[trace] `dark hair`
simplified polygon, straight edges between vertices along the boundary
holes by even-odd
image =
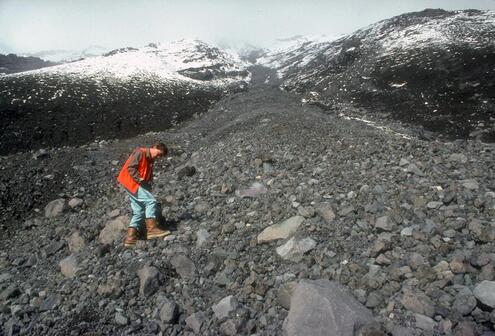
[[[165,156],[168,152],[168,149],[166,145],[164,143],[160,142],[156,142],[150,147],[160,150]]]

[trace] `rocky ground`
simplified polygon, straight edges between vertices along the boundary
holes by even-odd
[[[0,320],[4,334],[83,335],[189,335],[277,335],[318,334],[316,328],[324,318],[302,323],[301,316],[325,316],[323,309],[333,301],[322,299],[335,295],[351,316],[358,314],[367,323],[373,318],[379,326],[360,331],[360,335],[494,335],[495,193],[494,145],[472,140],[426,141],[413,137],[410,131],[397,124],[378,126],[322,112],[317,106],[301,105],[301,97],[280,90],[275,83],[264,83],[267,73],[262,69],[252,69],[253,83],[249,91],[230,95],[217,103],[208,113],[183,125],[158,133],[150,133],[127,140],[101,141],[74,148],[40,150],[1,157],[2,226],[0,261]],[[161,200],[164,218],[174,234],[162,240],[140,242],[135,250],[123,250],[122,241],[131,210],[127,200],[114,181],[120,167],[133,146],[149,144],[158,138],[171,146],[171,156],[157,163],[154,193]],[[336,330],[333,334],[354,334]]]

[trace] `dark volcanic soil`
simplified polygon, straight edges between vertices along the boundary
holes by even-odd
[[[426,142],[407,135],[408,131],[398,126],[380,127],[324,113],[316,106],[301,105],[299,97],[280,90],[274,83],[263,84],[267,70],[254,68],[251,90],[227,96],[201,117],[163,132],[146,134],[132,139],[98,142],[80,147],[2,156],[2,220],[4,228],[0,258],[0,322],[7,332],[46,335],[100,335],[135,334],[192,335],[194,326],[200,335],[283,335],[283,322],[288,314],[282,289],[290,282],[302,279],[330,279],[345,284],[359,301],[370,309],[389,333],[396,335],[434,335],[465,330],[493,336],[493,309],[477,303],[472,290],[484,280],[494,280],[495,196],[494,147],[476,141]],[[115,240],[103,245],[101,237],[107,237],[111,218],[127,224],[130,205],[113,180],[130,150],[137,145],[146,145],[156,139],[166,142],[172,149],[170,158],[157,162],[154,192],[163,204],[163,214],[174,234],[166,239],[139,243],[136,249],[128,252],[122,249],[123,230],[118,227]],[[282,259],[275,251],[284,241],[258,243],[257,235],[268,226],[299,215],[303,220],[294,237],[311,239],[316,245],[296,261]],[[44,208],[48,200],[81,198],[82,203],[52,218],[45,217]],[[211,307],[230,294],[238,302],[228,316],[219,319]],[[140,294],[139,275],[153,277],[150,294]],[[40,212],[24,207],[29,194],[43,195],[31,202]],[[197,173],[183,177],[182,167],[193,166]],[[167,312],[177,304],[179,314],[172,320]]]

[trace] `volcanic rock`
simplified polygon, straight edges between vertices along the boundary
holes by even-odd
[[[157,268],[148,266],[145,266],[137,272],[140,280],[140,284],[139,291],[141,296],[147,297],[151,295],[157,291],[160,285],[159,278],[159,272]]]
[[[214,310],[215,315],[218,319],[222,319],[229,316],[229,314],[233,311],[235,311],[238,306],[238,303],[236,299],[231,295],[229,295],[221,300],[211,308]]]
[[[67,204],[65,199],[57,199],[47,204],[45,208],[45,217],[50,218],[58,217],[59,216],[67,209]]]
[[[108,221],[103,229],[100,233],[99,238],[100,242],[104,244],[112,244],[116,240],[121,238],[123,232],[127,227],[130,219],[126,216],[120,216],[115,219]]]
[[[284,244],[278,247],[277,247],[276,251],[279,256],[286,260],[290,260],[296,262],[300,261],[305,253],[311,250],[316,246],[316,242],[312,239],[308,237],[301,239],[297,239],[293,237]]]
[[[75,276],[78,269],[79,269],[78,265],[78,261],[77,256],[73,254],[60,261],[59,265],[62,273],[65,277],[70,278],[74,277]]]
[[[69,251],[73,253],[79,252],[83,250],[86,245],[86,241],[85,241],[84,237],[82,237],[79,231],[75,231],[69,238],[68,247],[69,245]]]
[[[258,235],[257,239],[258,243],[262,243],[267,242],[274,240],[283,239],[288,238],[291,234],[295,233],[298,228],[302,223],[304,221],[304,217],[300,216],[294,216],[278,224],[272,225],[266,228]]]
[[[495,281],[489,281],[485,280],[475,286],[473,293],[478,300],[485,305],[491,308],[495,308]]]
[[[373,317],[369,311],[360,304],[352,297],[338,284],[327,280],[301,280],[295,290],[291,302],[291,306],[285,328],[287,335],[328,335],[329,331],[336,335],[349,336],[354,335],[354,330],[364,324],[373,322]]]
[[[183,278],[191,278],[195,276],[196,274],[196,268],[194,264],[190,259],[183,255],[177,255],[172,258],[171,263],[174,267],[176,272]]]
[[[202,312],[197,312],[187,317],[185,321],[188,327],[189,327],[197,334],[199,333],[203,324],[206,320],[205,314]]]

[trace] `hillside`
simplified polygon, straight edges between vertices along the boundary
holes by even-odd
[[[416,125],[450,138],[480,137],[485,141],[493,141],[495,137],[495,82],[492,74],[495,66],[495,14],[490,11],[469,10],[453,12],[429,9],[422,12],[408,13],[376,23],[335,41],[308,41],[293,45],[289,48],[267,54],[260,63],[277,69],[284,89],[306,94],[305,101],[319,105],[332,112],[377,119],[389,118]]]
[[[52,146],[83,144],[93,140],[128,137],[149,131],[164,129],[207,110],[209,106],[227,92],[243,90],[250,76],[245,70],[246,65],[236,57],[199,41],[182,40],[165,45],[151,44],[142,48],[124,48],[110,52],[105,55],[43,69],[0,77],[0,114],[3,124],[0,134],[0,154]]]
[[[0,75],[5,74],[9,74],[27,71],[57,65],[57,63],[44,60],[36,57],[24,57],[13,54],[4,55],[0,54]]]

